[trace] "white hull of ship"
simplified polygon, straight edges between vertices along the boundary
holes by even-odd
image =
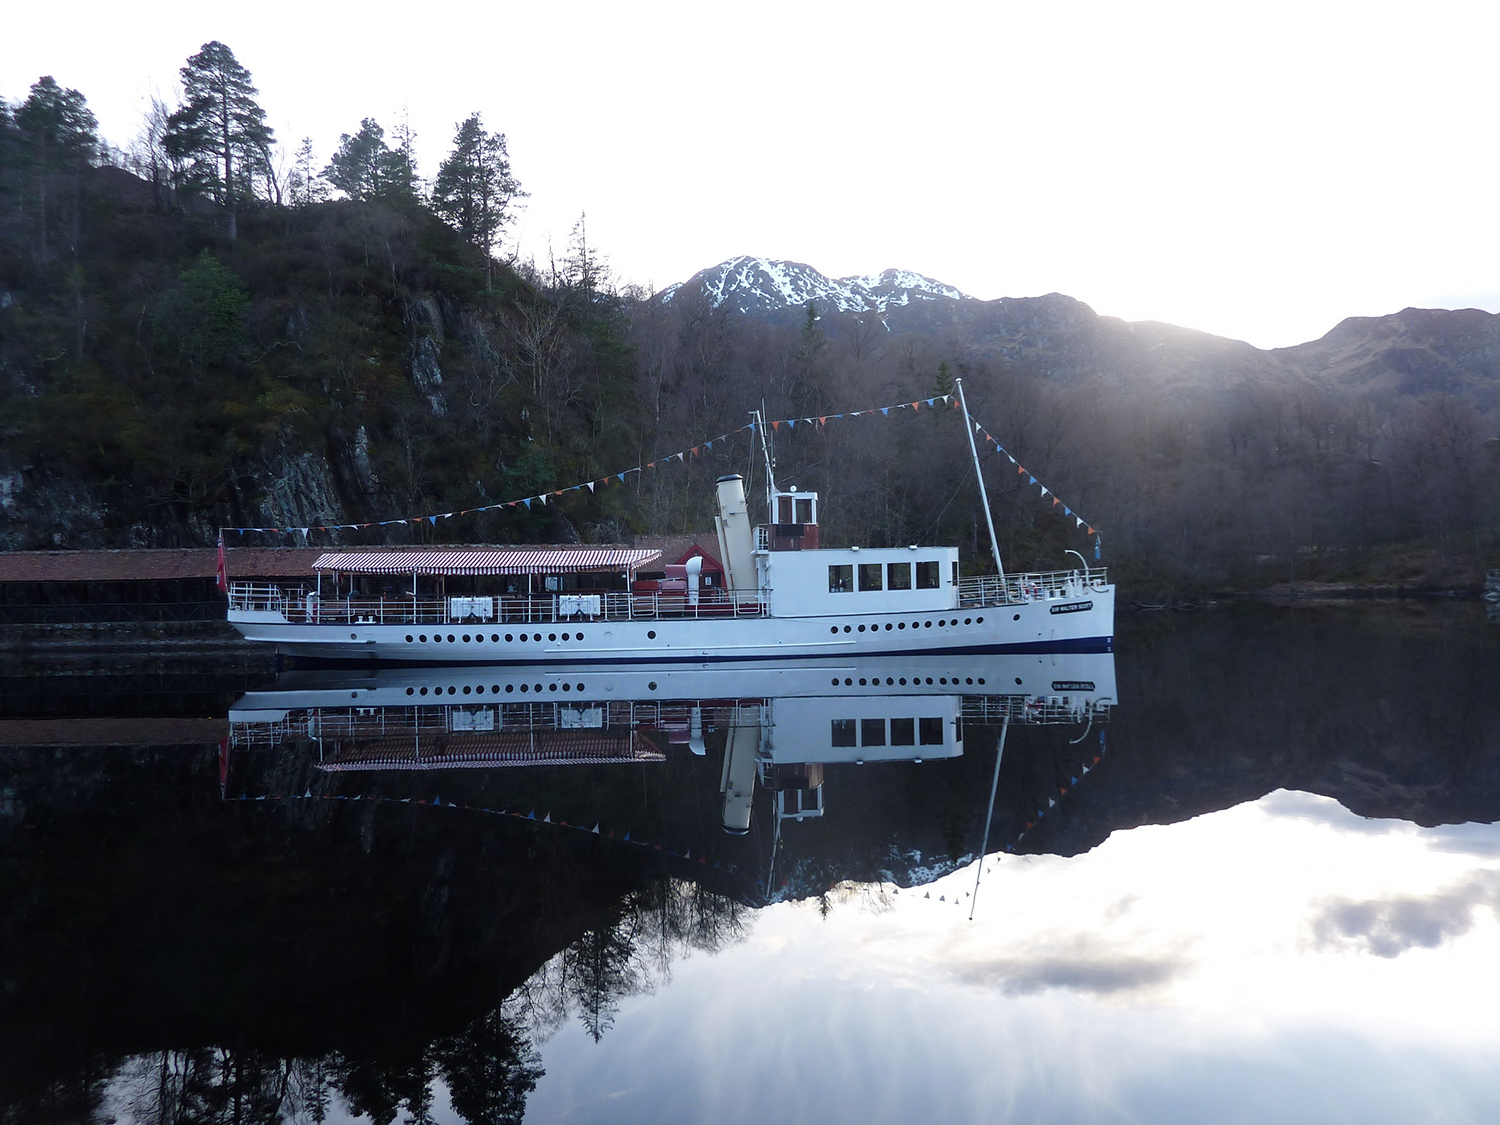
[[[273,645],[278,652],[294,657],[332,660],[367,659],[385,662],[559,665],[751,661],[858,656],[1061,653],[1111,652],[1114,629],[1114,586],[1090,587],[1084,597],[908,613],[730,619],[657,617],[643,620],[563,620],[533,624],[489,623],[422,625],[363,622],[329,624],[290,622],[280,613],[268,610],[230,610],[229,621],[247,640]]]

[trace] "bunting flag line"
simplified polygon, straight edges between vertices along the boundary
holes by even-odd
[[[472,514],[491,512],[522,507],[529,511],[535,502],[546,506],[549,497],[587,489],[592,493],[599,487],[606,486],[612,478],[623,484],[628,474],[654,470],[675,460],[680,463],[740,434],[755,434],[757,423],[751,423],[644,464],[560,489],[546,491],[535,495],[453,511],[387,520],[292,527],[223,527],[220,533],[251,534],[301,534],[305,540],[309,532],[351,531],[405,524],[419,526],[424,520],[434,527],[438,522]],[[957,397],[952,393],[875,408],[822,415],[771,420],[766,423],[777,433],[783,424],[791,431],[799,423],[825,430],[828,422],[876,414],[888,417],[892,411],[909,410],[916,414],[924,406],[935,410],[940,403],[958,409]],[[994,443],[986,432],[985,439]]]
[[[327,793],[312,793],[309,787],[302,795],[263,794],[253,797],[243,793],[238,797],[223,797],[221,784],[221,798],[227,801],[247,802],[309,800],[338,801],[368,801],[393,804],[412,804],[506,817],[602,837],[654,851],[716,870],[739,871],[738,865],[731,864],[723,868],[718,860],[709,865],[707,854],[702,852],[694,859],[689,846],[681,850],[663,844],[632,838],[629,829],[621,836],[616,836],[613,830],[602,830],[599,822],[590,827],[561,820],[553,821],[549,810],[541,819],[537,817],[534,810],[524,813],[509,809],[497,809],[460,803],[453,800],[444,803],[439,794],[430,801],[422,798],[393,798]]]
[[[1094,556],[1097,562],[1101,557],[1101,536],[1096,528],[1082,519],[1067,505],[1062,503],[1054,491],[1046,486],[1020,464],[1016,458],[976,420],[971,415],[969,421],[973,425],[975,434],[982,438],[984,445],[993,448],[994,452],[1005,456],[1009,463],[1017,467],[1017,475],[1027,477],[1027,487],[1034,486],[1039,487],[1039,498],[1050,497],[1052,506],[1062,508],[1065,517],[1075,518],[1075,529],[1085,529],[1086,536],[1094,540]]]

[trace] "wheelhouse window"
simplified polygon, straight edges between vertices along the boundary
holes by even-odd
[[[919,726],[919,740],[921,745],[943,745],[943,719],[936,717],[923,717],[918,720]]]
[[[859,579],[859,591],[878,591],[882,589],[882,582],[883,566],[879,563],[862,564],[858,565]]]
[[[813,515],[813,506],[811,498],[797,498],[795,502],[795,522],[801,524],[810,524],[814,522]]]
[[[853,591],[853,565],[830,565],[828,569],[829,573],[829,593],[849,592]]]
[[[861,719],[860,724],[861,745],[867,747],[886,746],[886,724],[884,719]]]
[[[916,744],[915,720],[911,718],[892,718],[890,722],[890,745],[895,746],[912,746]]]
[[[941,580],[940,562],[934,561],[921,561],[916,564],[917,574],[917,589],[939,589]]]
[[[912,588],[912,564],[908,562],[887,564],[887,587],[892,590],[908,590]]]

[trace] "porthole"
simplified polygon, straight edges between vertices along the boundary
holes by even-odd
[[[925,626],[929,628],[932,627],[932,623],[930,620],[925,623]]]
[[[862,633],[866,632],[866,627],[863,623],[858,626],[858,632]]]
[[[499,643],[500,639],[500,634],[492,634],[491,639],[492,643]],[[507,641],[509,638],[507,636]]]
[[[566,692],[571,691],[571,685],[565,682],[562,686],[562,690]]]
[[[515,685],[511,684],[506,684],[505,689],[506,693],[513,693],[515,690]]]
[[[1020,615],[1021,614],[1017,613],[1013,615],[1013,621],[1020,621]]]
[[[1022,684],[1022,680],[1020,677],[1016,677],[1014,681],[1017,686],[1019,686]]]
[[[428,639],[426,635],[419,635],[419,641],[425,644]]]
[[[452,633],[447,636],[448,643],[455,643],[455,637]]]
[[[496,684],[491,686],[491,692],[495,694],[499,694],[501,690],[500,685]]]
[[[351,633],[351,635],[350,639],[353,640],[357,640],[357,634],[353,633]]]
[[[966,683],[970,685],[974,684],[974,677],[966,677]]]
[[[830,633],[836,635],[838,632],[838,626],[830,626]]]
[[[425,686],[420,688],[420,695],[425,697],[428,693],[429,689]]]
[[[461,636],[464,643],[470,643],[471,639],[470,635],[465,634]]]
[[[980,685],[984,685],[986,682],[983,677],[979,677],[976,682]]]
[[[842,628],[845,633],[850,633],[852,630],[852,626],[847,625]]]
[[[581,631],[575,634],[575,640],[580,641],[584,640],[584,635]]]
[[[584,691],[584,684],[580,681],[576,686],[576,690],[580,692]]]
[[[513,634],[506,634],[504,638],[507,643],[513,642]]]
[[[657,684],[654,680],[648,683],[648,690],[653,691],[657,690]]]
[[[562,640],[566,642],[570,639],[570,634],[566,632],[562,634]]]
[[[549,637],[549,641],[556,642],[558,638],[556,633],[551,633],[547,636]]]
[[[885,631],[891,631],[893,627],[889,622],[884,625]]]
[[[653,629],[647,633],[648,639],[656,640],[657,633]]]
[[[844,681],[845,686],[852,686],[852,678],[846,677]]]
[[[948,681],[946,677],[940,677],[939,680],[940,685],[946,685]]]
[[[554,692],[558,689],[558,685],[555,683],[549,684],[549,690]]]
[[[835,676],[831,681],[831,686],[839,686],[839,679]]]
[[[527,693],[529,690],[529,685],[524,683],[520,685],[520,691],[523,693]]]
[[[902,686],[906,685],[907,681],[905,677],[901,677],[899,680],[899,684]]]
[[[533,639],[538,642],[542,641],[542,637],[540,633],[533,634]]]
[[[927,685],[932,685],[933,681],[932,677],[927,677],[925,681]]]
[[[886,682],[887,686],[894,686],[894,679],[891,677],[887,677]]]
[[[448,695],[456,695],[456,688],[451,685],[448,688]]]
[[[921,627],[921,623],[913,621],[912,626],[913,629],[917,629]]]
[[[407,643],[412,643],[414,639],[412,635],[406,635],[405,639]]]
[[[862,677],[859,680],[860,686],[867,686],[867,682],[866,678]]]
[[[472,689],[470,685],[464,685],[463,690],[463,694],[468,695],[472,693]]]
[[[475,690],[476,694],[484,694],[485,690],[484,685],[476,685]]]
[[[903,630],[907,627],[905,621],[898,623],[898,628]]]
[[[982,624],[985,619],[981,616],[975,618],[976,624]]]
[[[410,696],[414,694],[414,689],[411,687],[407,687],[405,693],[406,695]]]
[[[533,690],[539,694],[542,690],[542,684],[535,684]]]
[[[964,619],[965,626],[972,624],[972,619],[968,618]]]

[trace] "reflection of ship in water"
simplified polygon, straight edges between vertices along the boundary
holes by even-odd
[[[1112,654],[1050,654],[1017,656],[877,658],[794,662],[771,667],[639,666],[565,673],[532,668],[379,668],[367,672],[299,671],[283,674],[270,689],[248,693],[231,708],[229,749],[246,750],[309,742],[317,748],[316,769],[330,773],[664,762],[674,750],[705,756],[710,736],[723,735],[722,825],[731,835],[749,832],[757,788],[769,794],[775,823],[823,816],[825,766],[950,759],[963,755],[965,724],[1087,724],[1105,720],[1116,695]]]

